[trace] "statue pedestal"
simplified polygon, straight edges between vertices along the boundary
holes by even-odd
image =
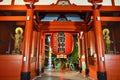
[[[15,54],[21,54],[21,51],[19,50],[13,50],[12,52],[13,56]]]

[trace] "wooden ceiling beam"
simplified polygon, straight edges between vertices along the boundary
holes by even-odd
[[[56,29],[52,29],[48,30],[50,29],[47,29],[43,30],[40,31],[44,32],[66,32],[77,33],[84,30],[81,29],[80,30],[78,29],[58,29],[60,30]]]
[[[77,31],[84,30],[85,26],[84,22],[73,22],[69,21],[65,22],[54,21],[52,22],[41,22],[39,25],[39,30],[46,31],[46,32],[49,31]]]
[[[86,27],[87,29],[87,33],[93,26],[93,22],[94,21],[90,22],[89,23]]]
[[[100,17],[101,21],[120,21],[120,17]]]
[[[38,5],[40,6],[36,5],[34,9],[35,11],[44,12],[75,12],[88,11],[92,11],[93,9],[93,7],[91,6],[78,6],[74,5],[66,6],[50,5]],[[5,10],[3,11],[8,10],[23,11],[27,10],[27,6],[23,5],[0,5],[0,10]],[[100,9],[100,11],[120,11],[120,6],[101,6]]]
[[[61,6],[55,5],[47,6],[43,5],[41,6],[36,6],[34,10],[39,11],[52,12],[74,12],[87,11],[92,11],[92,9],[93,11],[92,6],[78,6],[74,5],[68,6]]]
[[[120,6],[101,6],[100,9],[100,11],[120,11]]]
[[[10,10],[11,12],[11,10],[16,11],[26,11],[27,10],[27,6],[23,5],[0,5],[0,10],[5,10],[3,11],[8,10],[6,11]]]
[[[0,21],[26,21],[27,19],[27,17],[25,16],[0,16]]]

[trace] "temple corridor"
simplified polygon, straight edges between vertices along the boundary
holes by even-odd
[[[41,76],[39,76],[33,79],[34,80],[96,80],[90,77],[86,77],[78,72],[74,71],[45,71],[45,73]]]

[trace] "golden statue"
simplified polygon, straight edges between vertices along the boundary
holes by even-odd
[[[15,54],[21,54],[21,48],[20,50],[21,46],[21,45],[23,38],[23,29],[21,27],[17,27],[15,30],[15,36],[13,37],[12,35],[12,37],[14,40],[14,49],[12,53]]]
[[[112,42],[110,39],[109,33],[110,33],[109,29],[108,28],[104,28],[106,29],[103,29],[103,36],[105,41],[106,49],[106,53],[111,53],[112,52],[110,48],[110,46]]]

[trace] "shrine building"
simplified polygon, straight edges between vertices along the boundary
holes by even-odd
[[[52,67],[55,66],[56,72],[51,72],[51,74],[58,75],[53,73],[59,72],[62,70],[69,73],[73,72],[79,76],[80,75],[85,76],[91,80],[120,80],[120,41],[120,0],[0,0],[0,80],[43,80],[43,78],[46,73],[47,70],[51,71]],[[69,80],[67,79],[52,79],[50,76],[51,80]],[[78,70],[78,74],[74,71]],[[68,79],[71,80],[75,80],[77,79]],[[82,80],[81,78],[76,80]],[[67,76],[72,76],[71,74]]]

